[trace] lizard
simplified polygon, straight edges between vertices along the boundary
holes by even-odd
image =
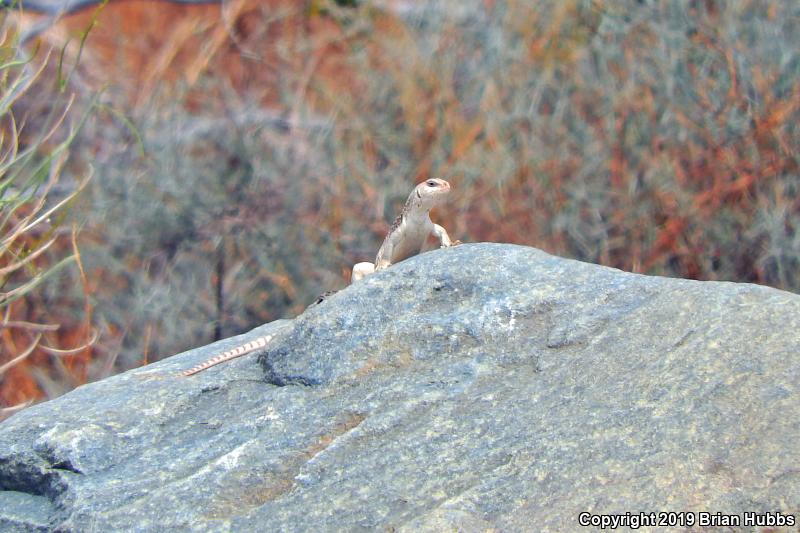
[[[430,218],[431,209],[443,203],[451,190],[450,183],[441,179],[431,178],[417,185],[409,196],[401,212],[396,218],[377,253],[375,263],[363,262],[354,265],[351,276],[351,283],[359,280],[372,273],[386,268],[398,262],[420,253],[430,234],[438,238],[442,248],[449,247],[461,242],[452,242],[446,230],[441,226],[432,222]]]
[[[438,239],[442,248],[460,244],[460,240],[453,242],[444,228],[430,220],[430,210],[441,204],[450,193],[452,187],[446,180],[431,178],[417,185],[409,196],[402,210],[393,223],[377,253],[375,263],[365,262],[358,263],[352,268],[351,283],[355,282],[372,273],[386,268],[399,261],[420,253],[429,236],[433,235]],[[182,373],[183,376],[190,376],[216,365],[247,354],[262,348],[272,339],[274,335],[266,335],[222,353]],[[330,292],[321,296],[314,304],[321,303]]]

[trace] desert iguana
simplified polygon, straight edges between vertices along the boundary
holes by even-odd
[[[357,263],[352,269],[351,282],[355,282],[376,271],[384,269],[393,264],[420,253],[430,235],[437,237],[441,247],[449,247],[461,242],[452,242],[447,232],[442,226],[432,223],[430,216],[431,209],[443,203],[451,190],[450,183],[441,179],[429,179],[416,186],[409,196],[401,212],[393,223],[378,252],[374,263],[366,262]],[[182,373],[185,376],[193,375],[210,367],[244,355],[264,347],[274,336],[266,335],[224,352]]]
[[[431,234],[439,239],[442,248],[454,245],[447,232],[442,226],[433,223],[430,218],[431,209],[442,203],[449,194],[451,189],[450,185],[447,181],[439,179],[429,179],[416,186],[409,196],[402,211],[395,220],[376,255],[375,263],[364,262],[356,264],[352,269],[351,282],[357,281],[368,275],[421,252],[428,238]]]

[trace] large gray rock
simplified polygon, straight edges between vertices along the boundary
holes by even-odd
[[[309,531],[368,530],[433,531],[578,531],[578,514],[674,511],[780,514],[800,517],[800,296],[755,285],[690,281],[643,276],[551,256],[533,248],[479,243],[423,254],[366,278],[291,320],[272,323],[251,332],[80,388],[62,398],[26,409],[0,426],[0,529],[27,531]],[[263,354],[243,357],[186,379],[175,374],[225,349],[267,332],[276,335]]]

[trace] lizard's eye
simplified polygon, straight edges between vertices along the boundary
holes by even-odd
[[[437,183],[436,182],[432,180],[428,180],[426,183],[427,186],[430,187],[436,187],[437,185]]]

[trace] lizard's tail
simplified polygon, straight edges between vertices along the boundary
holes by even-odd
[[[266,336],[257,338],[245,344],[224,352],[196,366],[189,370],[182,372],[182,376],[189,376],[221,363],[241,356],[264,347],[272,339],[273,335]]]

